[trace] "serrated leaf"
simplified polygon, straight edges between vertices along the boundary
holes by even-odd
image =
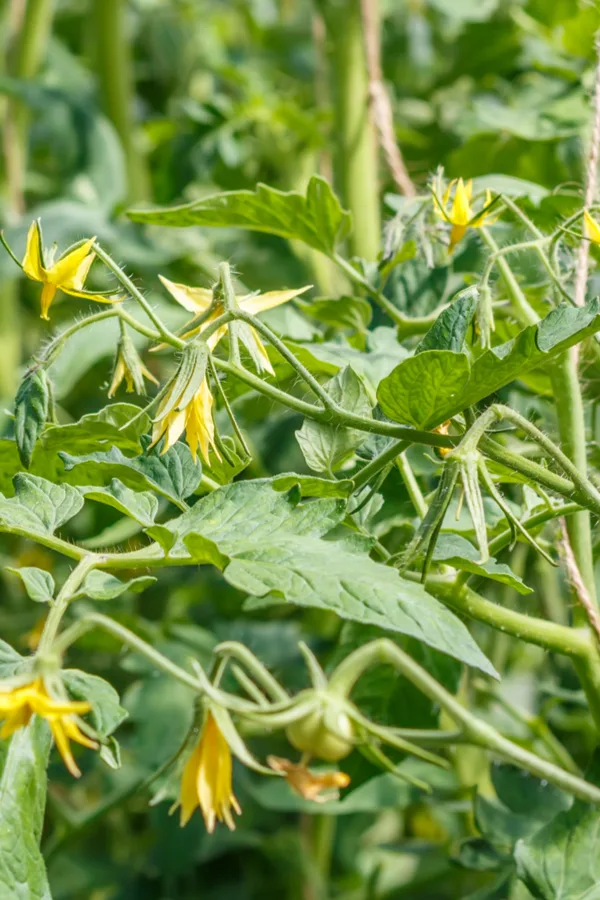
[[[77,489],[67,484],[58,485],[37,476],[21,473],[14,476],[15,497],[7,498],[0,495],[0,526],[20,528],[43,534],[52,534],[59,527],[79,512],[83,505],[83,498]]]
[[[496,671],[478,647],[464,625],[440,603],[428,594],[422,585],[402,579],[395,569],[376,563],[367,556],[349,552],[340,544],[307,537],[287,536],[283,538],[273,538],[263,547],[245,547],[240,543],[223,575],[230,584],[259,599],[250,603],[249,609],[286,602],[297,606],[331,610],[344,619],[370,625],[412,636],[430,646],[494,676]]]
[[[432,326],[419,343],[415,349],[415,355],[428,350],[447,350],[458,354],[462,351],[468,329],[473,319],[478,302],[478,289],[474,286],[461,291],[438,317]]]
[[[140,408],[130,403],[113,403],[97,412],[85,415],[75,423],[51,426],[44,431],[41,442],[45,450],[54,452],[63,451],[71,453],[86,453],[103,450],[107,448],[118,447],[122,450],[136,453],[140,451],[140,438],[148,431],[150,424],[149,415],[140,412]]]
[[[68,669],[61,672],[63,681],[69,693],[74,700],[81,700],[89,702],[92,707],[89,716],[92,725],[102,738],[108,738],[127,717],[128,713],[120,704],[119,695],[110,683],[99,677],[79,670]]]
[[[559,306],[537,325],[527,327],[511,340],[486,351],[470,367],[466,356],[445,351],[426,351],[401,363],[379,385],[378,398],[384,413],[393,420],[423,427],[432,428],[478,402],[529,371],[548,362],[569,348],[595,333],[600,327],[600,299],[596,298],[583,307]],[[449,388],[444,388],[443,372],[447,373]],[[411,402],[411,390],[416,391]]]
[[[445,411],[457,404],[456,397],[462,397],[469,382],[470,367],[467,355],[446,350],[426,350],[400,363],[380,384],[376,394],[383,413],[394,421],[412,425],[418,428],[430,428],[449,418]]]
[[[36,368],[25,376],[18,388],[15,401],[15,418],[14,422],[15,436],[20,459],[25,468],[29,468],[36,443],[45,425],[48,414],[49,400],[49,392],[46,371],[42,368]]]
[[[187,445],[182,442],[178,442],[165,453],[161,454],[161,444],[135,457],[128,457],[118,448],[113,448],[107,452],[97,452],[81,456],[74,456],[63,452],[59,454],[68,473],[77,469],[77,478],[84,483],[104,485],[116,477],[126,486],[139,491],[150,489],[154,490],[180,507],[184,505],[183,500],[195,491],[200,483],[202,468],[199,461],[195,462]],[[144,440],[143,445],[147,446],[148,441]]]
[[[292,240],[301,240],[309,246],[326,254],[332,254],[337,244],[346,237],[351,228],[351,214],[343,209],[328,183],[320,176],[313,176],[309,181],[305,197],[297,192],[283,192],[259,183],[254,191],[243,190],[220,193],[182,206],[142,210],[129,210],[128,215],[133,221],[159,225],[176,226],[236,227],[273,234]]]
[[[81,588],[80,593],[94,600],[104,601],[114,599],[129,591],[140,594],[158,580],[152,576],[140,576],[126,581],[122,581],[109,573],[98,570],[93,570],[87,575]]]
[[[36,717],[28,727],[18,730],[9,741],[0,743],[0,897],[12,900],[52,900],[44,863],[39,847],[46,799],[46,769],[51,741],[48,726],[43,720]]]
[[[187,535],[198,534],[214,543],[222,553],[229,555],[243,539],[261,544],[279,533],[321,536],[341,522],[345,514],[346,504],[340,500],[324,498],[304,503],[298,503],[300,495],[292,491],[283,494],[274,490],[267,479],[230,484],[218,489],[200,500],[189,510],[162,526],[173,534],[175,538],[172,555],[188,555],[183,542]]]
[[[172,533],[175,539],[170,554],[176,557],[192,557],[197,563],[210,562],[223,569],[225,579],[236,588],[261,598],[259,605],[286,603],[334,611],[342,618],[413,636],[431,646],[494,675],[494,669],[482,653],[463,624],[419,584],[402,580],[396,570],[376,563],[354,545],[350,547],[344,542],[318,539],[338,526],[345,514],[346,502],[327,498],[298,503],[301,493],[294,489],[286,494],[277,493],[267,480],[235,483],[219,489],[197,502],[194,507],[161,527]]]
[[[6,567],[6,571],[10,572],[18,576],[22,581],[29,598],[34,601],[43,603],[51,601],[54,595],[55,583],[51,574],[45,570],[34,567],[24,567],[18,568]]]
[[[471,542],[459,535],[453,534],[441,534],[436,544],[432,558],[434,562],[446,563],[458,569],[512,586],[519,593],[525,595],[531,593],[532,589],[525,585],[521,578],[514,573],[508,565],[499,563],[493,558],[489,558],[484,564],[479,562],[480,554]]]
[[[352,457],[358,446],[366,439],[364,432],[338,425],[330,425],[305,419],[303,426],[295,434],[308,467],[316,472],[333,473]],[[326,385],[332,400],[351,413],[370,418],[372,413],[371,403],[362,379],[349,366],[347,366]]]
[[[127,487],[115,477],[107,487],[93,486],[82,486],[78,488],[85,497],[110,506],[118,510],[127,516],[139,522],[144,527],[152,526],[158,510],[158,501],[154,494],[147,492],[136,492]]]

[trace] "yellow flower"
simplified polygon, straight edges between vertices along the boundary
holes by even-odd
[[[493,202],[490,191],[486,192],[485,200],[482,209],[476,214],[471,207],[472,191],[472,179],[465,184],[462,177],[449,183],[441,204],[433,194],[437,204],[437,212],[453,226],[450,234],[449,253],[464,236],[468,228],[478,228],[486,224],[491,224],[497,219],[490,216],[489,209]],[[453,186],[455,190],[451,208],[447,210]]]
[[[107,395],[111,399],[124,379],[126,384],[126,391],[130,393],[134,391],[139,394],[144,394],[144,377],[155,384],[159,382],[143,363],[133,343],[127,334],[123,333],[120,338],[110,387]]]
[[[4,690],[0,690],[0,719],[5,720],[0,732],[0,739],[6,739],[20,728],[27,726],[35,713],[48,721],[57,747],[68,770],[75,777],[80,777],[81,773],[76,764],[70,748],[70,739],[90,749],[97,749],[97,744],[82,733],[73,717],[90,711],[91,705],[84,701],[71,702],[52,699],[43,678],[38,677],[34,681]]]
[[[269,756],[266,761],[274,771],[284,773],[287,782],[294,791],[305,799],[321,803],[338,798],[338,789],[347,787],[350,782],[350,778],[346,773],[338,771],[314,774],[303,764],[296,764],[284,758]],[[330,793],[322,794],[326,790]]]
[[[105,295],[84,291],[84,283],[96,254],[91,249],[96,238],[91,238],[67,251],[55,262],[45,258],[40,223],[38,219],[31,224],[28,232],[26,250],[21,266],[25,274],[31,279],[43,284],[41,299],[41,317],[47,321],[49,308],[58,289],[71,296],[82,297],[99,302],[108,303],[118,302],[119,298],[109,298]]]
[[[587,210],[584,211],[585,233],[589,240],[594,243],[600,245],[600,227]]]
[[[163,276],[159,276],[163,284],[175,300],[185,309],[194,314],[194,318],[207,311],[213,301],[213,292],[207,289],[191,287],[173,282]],[[241,310],[255,315],[283,304],[307,291],[311,285],[298,289],[268,292],[263,294],[250,294],[235,298]],[[246,333],[252,343],[248,348],[252,355],[258,370],[274,375],[273,369],[264,346],[255,329],[249,328]],[[203,324],[182,335],[184,339],[190,338],[201,332],[224,312],[222,305],[217,303],[214,310]],[[229,325],[223,325],[208,338],[207,344],[212,351],[228,330]]]
[[[230,830],[236,830],[232,810],[238,814],[242,812],[232,790],[232,761],[231,750],[212,713],[208,711],[200,738],[185,767],[182,778],[180,792],[181,815],[180,822],[182,827],[186,825],[196,808],[200,808],[208,832],[213,833],[217,820],[225,823]]]
[[[179,389],[176,379],[161,403],[153,426],[151,447],[155,445],[164,435],[165,441],[162,454],[175,444],[184,431],[194,460],[197,459],[198,447],[207,465],[209,461],[209,454],[211,446],[216,456],[220,459],[215,442],[215,429],[212,413],[213,399],[206,376],[204,377],[198,390],[184,407],[179,410],[178,405],[183,397],[186,387]],[[174,391],[178,393],[178,397],[174,397]]]

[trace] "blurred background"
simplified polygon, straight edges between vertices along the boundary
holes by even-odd
[[[4,0],[0,5],[0,216],[7,239],[20,259],[31,219],[41,216],[47,246],[96,235],[173,325],[182,320],[159,286],[158,273],[191,285],[210,286],[219,260],[228,259],[247,290],[315,285],[313,296],[336,297],[349,288],[321,257],[278,238],[233,230],[139,228],[122,214],[130,205],[171,204],[263,182],[283,190],[301,190],[314,172],[329,179],[358,222],[349,251],[372,261],[403,200],[369,122],[361,127],[361,147],[352,147],[348,121],[366,109],[365,28],[357,0],[29,0]],[[188,692],[150,674],[139,659],[118,660],[118,648],[106,638],[93,637],[80,650],[87,669],[105,675],[121,690],[131,718],[121,730],[124,766],[118,773],[85,756],[86,777],[74,786],[53,766],[46,845],[55,900],[162,900],[282,898],[320,900],[324,872],[331,876],[332,896],[353,900],[407,898],[506,897],[502,884],[494,894],[487,877],[448,862],[447,844],[465,833],[465,806],[457,790],[456,773],[433,773],[437,788],[428,802],[360,762],[350,763],[355,786],[378,781],[344,808],[342,801],[326,815],[309,817],[304,804],[240,772],[238,795],[245,812],[238,831],[205,836],[199,816],[183,832],[168,814],[168,801],[149,808],[144,780],[171,756],[191,720]],[[593,37],[600,24],[598,3],[573,0],[382,0],[372,17],[370,36],[380,48],[382,70],[393,113],[395,135],[411,182],[421,190],[439,165],[449,177],[496,174],[526,179],[538,223],[571,208],[581,180],[581,148],[588,122],[594,63]],[[140,598],[110,601],[109,609],[175,657],[207,659],[214,642],[224,636],[245,640],[292,688],[304,679],[295,643],[302,635],[325,647],[336,627],[323,616],[240,618],[242,599],[215,574],[171,571]],[[0,405],[9,409],[24,365],[55,328],[81,314],[86,302],[62,296],[53,303],[51,324],[39,319],[39,285],[25,281],[7,253],[0,254]],[[51,370],[60,422],[67,423],[103,407],[117,338],[117,327],[103,322],[71,342]],[[306,470],[293,434],[299,418],[257,399],[236,404],[254,451],[249,476]],[[437,306],[452,275],[476,266],[471,244],[452,261],[431,269],[414,260],[391,285],[393,302],[419,314]],[[40,616],[12,578],[3,576],[0,634],[13,643],[34,642]],[[434,722],[431,708],[395,683],[393,697],[370,683],[370,702],[402,712],[403,724],[424,727]],[[270,316],[279,333],[296,342],[332,339],[324,327],[288,304]],[[72,537],[99,535],[114,523],[106,508],[75,521]],[[3,549],[2,561],[18,552],[17,564],[52,568],[55,562],[41,550],[20,546]],[[384,350],[389,323],[374,315],[369,347]],[[458,683],[457,665],[438,656],[443,681]],[[348,162],[358,152],[372,180],[364,184]],[[148,366],[161,378],[173,362],[152,355]],[[88,286],[105,290],[112,283],[94,269]],[[348,348],[364,346],[365,335],[349,331]],[[399,482],[396,513],[407,501]],[[10,416],[3,412],[2,428],[10,434]],[[5,473],[1,490],[11,490]]]

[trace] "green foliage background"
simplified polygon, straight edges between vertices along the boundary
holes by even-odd
[[[315,283],[311,298],[329,299],[351,289],[339,272],[299,242],[241,229],[139,227],[122,214],[133,203],[171,205],[225,190],[254,189],[257,182],[303,192],[310,175],[335,173],[337,144],[328,61],[331,52],[317,7],[343,5],[342,0],[233,0],[56,0],[36,71],[30,78],[15,70],[14,23],[20,4],[13,1],[2,8],[3,223],[10,243],[21,252],[31,219],[41,216],[47,241],[61,246],[95,233],[174,328],[182,319],[159,286],[158,272],[185,284],[210,285],[220,259],[230,260],[242,287],[264,291]],[[236,790],[244,812],[237,831],[206,836],[199,815],[182,831],[165,801],[149,808],[145,780],[173,754],[192,720],[191,694],[96,633],[78,643],[69,664],[107,678],[118,691],[129,716],[119,732],[124,766],[112,772],[92,752],[82,756],[83,780],[74,784],[53,757],[43,848],[54,900],[253,900],[264,897],[317,900],[327,879],[329,896],[346,900],[552,897],[538,891],[536,840],[513,861],[514,841],[531,833],[530,809],[539,828],[561,811],[561,797],[530,798],[531,785],[514,786],[517,775],[499,766],[490,773],[477,750],[458,749],[451,772],[431,771],[422,763],[402,763],[434,785],[428,797],[353,756],[347,766],[357,792],[317,813],[316,809],[247,771],[236,772]],[[511,190],[507,176],[526,180],[524,206],[542,229],[577,208],[594,70],[594,33],[600,26],[598,4],[571,0],[390,0],[382,3],[382,60],[398,138],[410,176],[421,189],[440,164],[449,178],[497,175],[497,190]],[[241,611],[246,595],[214,569],[168,569],[147,590],[104,600],[103,609],[150,640],[167,655],[183,663],[190,654],[206,664],[216,640],[243,640],[292,689],[306,683],[296,641],[305,638],[324,661],[378,633],[377,628],[344,624],[324,609]],[[564,660],[475,626],[472,631],[504,679],[505,699],[549,720],[573,755],[584,760],[595,741],[575,675]],[[354,298],[343,322],[324,304],[285,306],[264,317],[278,333],[310,354],[317,370],[330,376],[369,347],[375,383],[403,357],[388,320],[362,298]],[[50,370],[63,426],[104,407],[118,327],[109,321],[78,334]],[[23,364],[51,332],[39,319],[39,285],[18,280],[9,256],[0,254],[0,394],[9,409]],[[254,394],[237,398],[236,408],[253,451],[242,479],[309,471],[294,435],[303,418]],[[481,245],[473,237],[449,260],[439,255],[432,269],[410,260],[390,277],[391,302],[409,315],[427,315],[481,267]],[[566,621],[565,584],[518,544],[506,577],[487,582],[487,595],[516,608]],[[439,712],[405,681],[380,668],[361,685],[361,702],[376,718],[416,729],[435,725]],[[42,611],[26,597],[20,579],[3,572],[0,636],[21,652]],[[395,525],[410,515],[410,500],[398,474],[392,474],[382,510],[370,510],[369,529],[399,546],[407,534]],[[67,536],[101,548],[121,515],[109,506],[89,505],[68,525]],[[0,552],[3,566],[47,568],[60,584],[69,568],[37,545],[3,538]],[[538,370],[523,389],[506,389],[502,397],[524,411],[534,409],[548,428],[554,425],[546,375]],[[474,676],[460,687],[486,716],[526,743],[526,726],[512,720]],[[408,637],[401,643],[450,690],[459,690],[460,665]],[[14,178],[9,110],[16,106],[26,111],[30,150],[22,186]],[[403,203],[382,160],[378,186],[385,241],[396,240],[390,225]],[[52,328],[79,316],[82,301],[65,297],[52,308]],[[433,490],[436,461],[420,450],[410,456],[417,475]],[[535,303],[544,291],[533,262],[519,260]],[[148,364],[162,381],[172,370],[172,360],[156,355]],[[587,399],[597,395],[597,364],[585,372]],[[282,737],[256,751],[290,754]],[[328,466],[337,469],[354,450],[351,441]],[[0,488],[7,491],[14,471],[5,460]],[[502,237],[519,240],[520,228],[507,225]],[[82,436],[75,456],[92,452]],[[12,434],[12,420],[4,413],[4,435]],[[597,846],[585,844],[585,857],[597,855]],[[134,550],[138,535],[122,535]],[[471,799],[476,784],[480,789],[473,814]],[[518,593],[523,580],[535,591]],[[46,897],[43,884],[30,897]],[[65,437],[54,434],[57,452]]]

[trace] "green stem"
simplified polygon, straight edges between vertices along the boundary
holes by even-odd
[[[496,258],[497,266],[505,285],[513,308],[514,315],[522,324],[527,325],[535,324],[539,321],[539,317],[529,303],[507,261],[501,255]],[[487,228],[484,227],[479,230],[485,242],[494,254],[498,254],[500,249],[495,240]]]
[[[145,159],[137,145],[133,112],[135,98],[132,53],[132,36],[127,33],[125,0],[94,0],[92,21],[97,60],[96,72],[104,111],[113,124],[119,136],[125,156],[127,170],[129,199],[134,202],[148,199],[150,192],[149,177]]]
[[[353,478],[354,490],[357,490],[367,483],[376,475],[389,464],[394,462],[403,452],[407,448],[407,443],[404,439],[394,442],[384,451],[361,469]]]
[[[550,375],[561,443],[566,457],[572,461],[574,467],[580,474],[581,479],[587,481],[586,435],[584,411],[578,371],[578,357],[576,349],[572,349],[551,363]],[[593,558],[590,514],[588,510],[583,510],[569,517],[567,524],[569,538],[578,567],[591,599],[594,603],[596,597]],[[584,615],[582,610],[577,604],[574,608],[574,619],[581,621]]]
[[[409,337],[426,333],[436,320],[441,312],[439,308],[429,315],[421,317],[413,317],[407,316],[395,307],[382,291],[373,285],[349,262],[340,255],[336,253],[332,258],[341,270],[345,272],[353,283],[361,287],[392,320],[398,327],[398,337],[400,341]]]
[[[329,884],[336,827],[336,816],[322,815],[311,816],[311,842],[314,864],[319,876],[319,884],[322,894],[323,900],[329,897]]]
[[[71,600],[77,593],[87,575],[97,564],[101,558],[91,553],[83,556],[70,574],[56,598],[52,603],[39,643],[38,654],[42,655],[52,649],[63,617]]]
[[[342,0],[336,3],[326,3],[325,18],[330,50],[330,69],[333,81],[333,92],[337,149],[335,168],[336,179],[344,202],[353,215],[353,229],[350,239],[351,253],[369,260],[375,260],[380,250],[381,225],[379,199],[377,137],[369,115],[369,83],[363,36],[360,0]]]
[[[94,243],[94,251],[130,295],[141,307],[157,329],[162,340],[168,343],[176,349],[183,349],[185,342],[169,331],[143,295],[131,280],[112,258],[98,243]]]
[[[96,628],[100,628],[113,636],[131,649],[141,654],[159,669],[171,676],[198,693],[202,693],[204,688],[200,681],[178,666],[128,629],[117,622],[104,615],[96,613],[91,613],[73,624],[54,640],[53,649],[57,654],[62,654],[76,641],[86,633]]]
[[[441,577],[429,577],[426,589],[445,604],[461,613],[501,631],[550,651],[576,658],[587,657],[592,647],[588,632],[567,627],[506,608],[485,599],[465,584],[459,586]]]
[[[277,336],[271,330],[268,326],[257,317],[247,313],[240,309],[235,312],[235,318],[246,323],[264,336],[280,354],[296,371],[322,403],[326,409],[331,409],[334,404],[328,393],[317,380]]]
[[[289,700],[288,694],[266,668],[245,645],[234,641],[228,641],[220,644],[214,649],[215,654],[224,658],[233,658],[244,664],[256,680],[275,701],[285,702]]]
[[[515,764],[536,776],[546,780],[587,802],[600,804],[600,788],[540,757],[505,738],[490,725],[477,718],[416,662],[393,642],[385,638],[374,641],[359,648],[347,656],[332,674],[329,684],[329,691],[347,696],[365,670],[373,665],[382,664],[392,665],[434,703],[439,704],[453,721],[460,726],[467,738],[476,745],[487,749],[496,755]]]
[[[396,459],[396,465],[404,482],[406,488],[412,503],[419,517],[424,519],[428,511],[428,506],[407,457],[406,453],[402,453]]]

